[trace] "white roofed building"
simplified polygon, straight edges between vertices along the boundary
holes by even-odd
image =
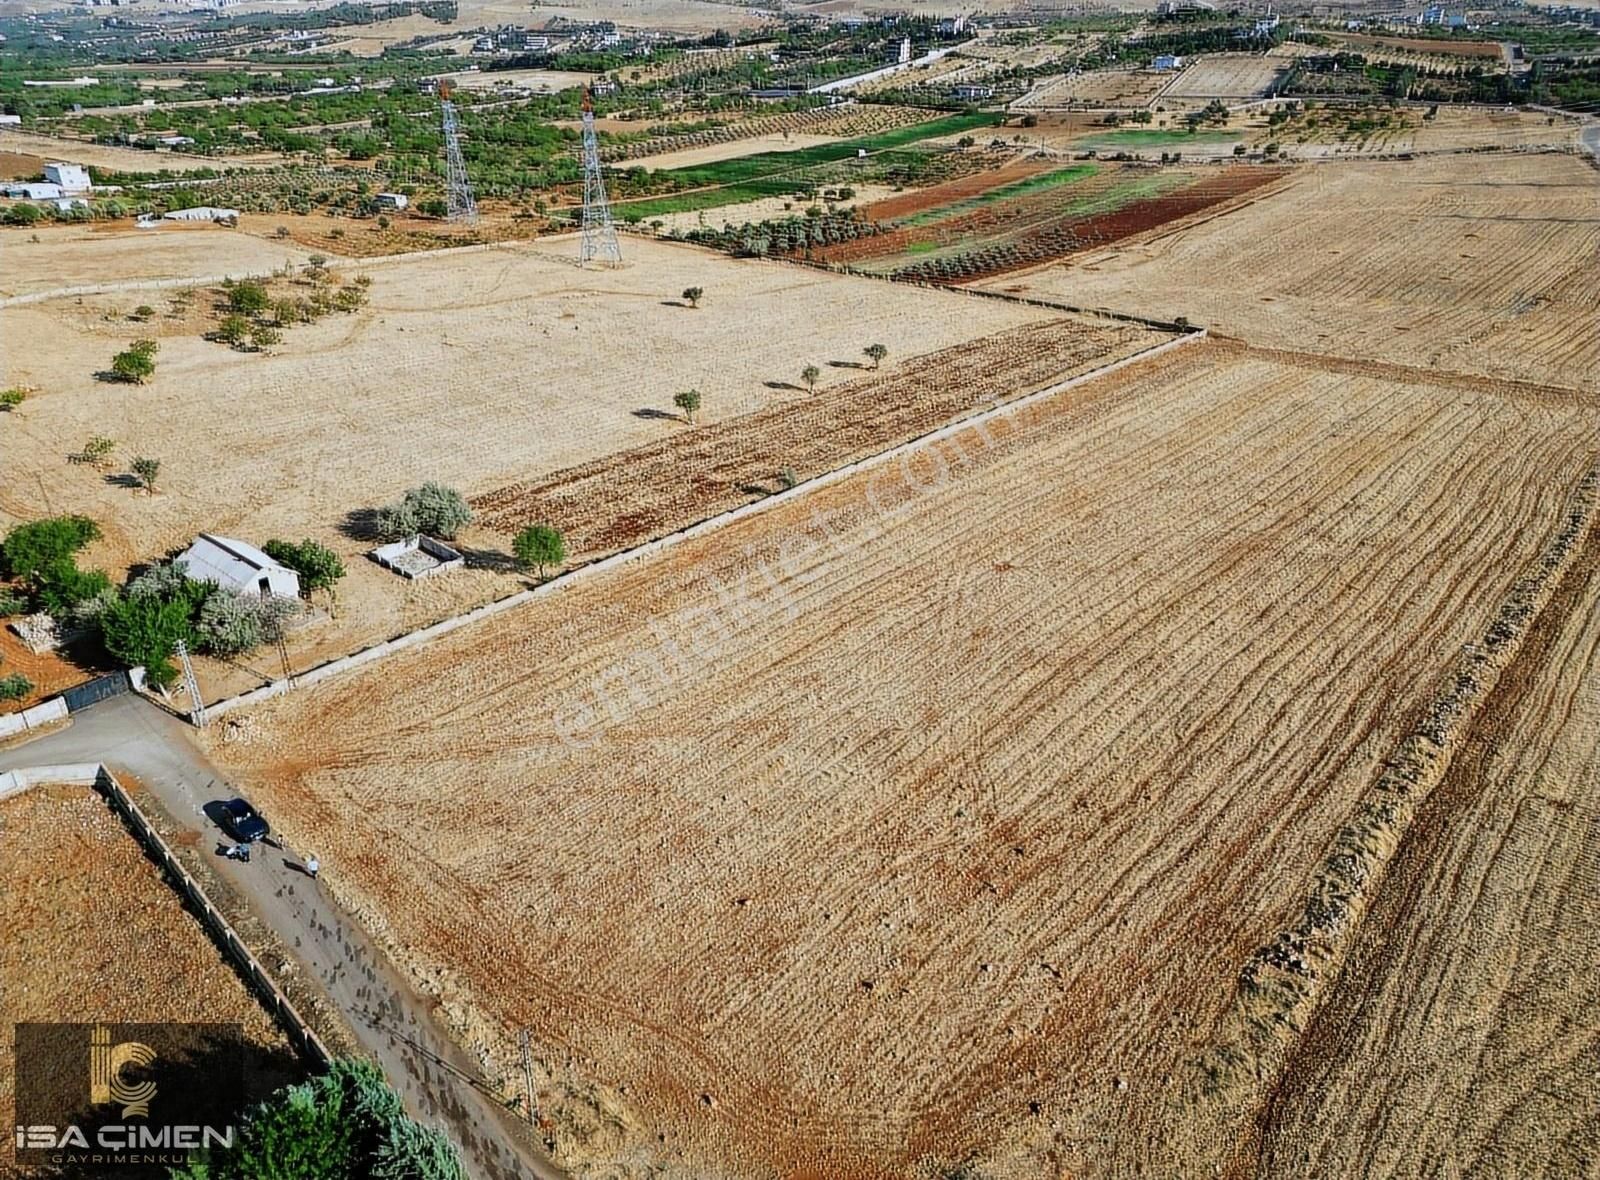
[[[299,578],[295,572],[276,562],[255,546],[239,540],[201,533],[192,546],[175,560],[186,564],[188,577],[193,580],[213,582],[222,588],[236,593],[298,597],[300,590]]]

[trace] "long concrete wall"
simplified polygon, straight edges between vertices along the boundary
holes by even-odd
[[[70,714],[65,702],[61,697],[54,697],[19,713],[0,716],[0,741],[23,733],[41,729],[66,720]]]
[[[322,665],[289,680],[283,679],[205,707],[207,719],[285,694],[293,688],[307,688],[439,638],[458,629],[572,587],[685,542],[774,509],[830,485],[898,459],[918,449],[1050,397],[1205,338],[1205,330],[1197,329],[1116,361],[964,418],[908,441],[800,483],[788,489],[710,517],[691,526],[594,561],[534,587]]]

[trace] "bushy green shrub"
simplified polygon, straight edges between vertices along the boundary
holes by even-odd
[[[10,531],[0,549],[4,556],[7,570],[15,577],[26,578],[63,561],[70,562],[76,552],[101,537],[101,531],[94,521],[80,514],[43,519],[20,525]]]
[[[19,674],[14,674],[0,677],[0,701],[14,701],[24,699],[33,691],[33,685],[26,677]]]
[[[269,540],[263,547],[263,551],[274,560],[294,571],[299,577],[302,590],[306,594],[321,589],[331,591],[337,582],[345,576],[345,567],[340,556],[324,545],[307,538],[298,544],[278,539]]]
[[[378,511],[378,526],[380,533],[388,539],[397,540],[421,534],[450,540],[473,519],[471,510],[461,493],[432,481],[405,493],[401,500],[384,507]]]

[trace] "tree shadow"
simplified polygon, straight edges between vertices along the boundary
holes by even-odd
[[[376,543],[385,540],[379,521],[379,510],[371,507],[350,510],[338,527],[341,534],[355,541]]]
[[[104,476],[104,482],[108,485],[124,489],[137,490],[144,486],[142,481],[137,476],[130,473],[114,473]]]
[[[457,542],[448,542],[449,545],[462,555],[465,567],[469,569],[480,569],[498,573],[517,573],[520,568],[516,560],[512,555],[492,549],[470,549]]]
[[[127,384],[138,384],[136,382],[124,377],[112,370],[101,370],[94,373],[94,378],[97,382],[122,385]]]
[[[766,388],[775,390],[799,392],[803,393],[807,391],[805,387],[788,382],[776,381],[770,380],[763,383]]]
[[[650,407],[642,407],[631,412],[633,417],[650,420],[682,421],[679,415]]]
[[[867,369],[871,367],[858,361],[834,360],[826,362],[830,367],[844,369],[854,369],[858,370]]]
[[[754,481],[738,485],[738,490],[743,494],[759,497],[766,497],[774,494],[774,490]]]
[[[661,306],[685,308],[690,307],[690,305],[680,300],[663,300],[659,302]]]

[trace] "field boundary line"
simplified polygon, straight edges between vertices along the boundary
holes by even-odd
[[[616,569],[784,505],[857,474],[891,462],[928,445],[1141,362],[1155,359],[1175,349],[1206,340],[1207,332],[1197,328],[1081,374],[955,420],[933,430],[780,491],[572,569],[541,584],[295,674],[293,680],[281,679],[204,707],[207,719],[323,682],[439,638],[458,629],[565,590]],[[195,724],[194,712],[177,714]]]
[[[295,1043],[301,1054],[318,1067],[325,1068],[332,1062],[332,1053],[303,1016],[192,875],[117,778],[102,762],[26,768],[0,773],[0,801],[35,786],[52,783],[94,787],[122,818],[133,836],[162,871],[164,879],[195,914],[208,935],[226,952],[243,982]]]

